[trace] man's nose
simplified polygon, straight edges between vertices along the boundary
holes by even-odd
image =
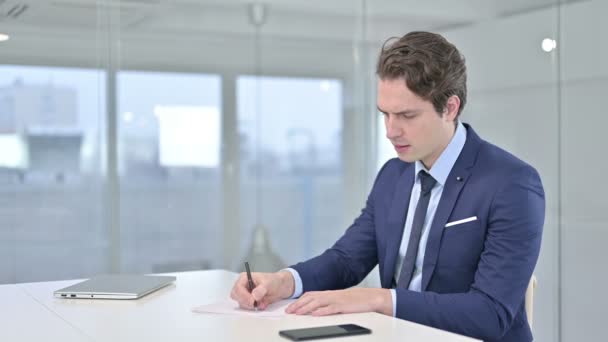
[[[388,139],[392,139],[396,138],[400,136],[402,132],[394,117],[394,116],[389,115],[385,118],[386,134],[386,135]]]

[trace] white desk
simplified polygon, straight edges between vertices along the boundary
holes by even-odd
[[[219,270],[176,273],[177,279],[175,284],[151,294],[139,300],[59,299],[53,297],[53,291],[76,282],[77,280],[18,284],[0,286],[0,317],[3,327],[0,331],[0,341],[141,341],[276,341],[289,341],[277,335],[279,330],[336,324],[355,323],[372,329],[373,334],[338,339],[341,341],[442,341],[455,342],[476,340],[417,324],[374,313],[339,315],[320,317],[290,315],[277,319],[192,313],[192,307],[213,302],[227,297],[237,274]]]
[[[0,341],[60,341],[64,342],[79,341],[84,341],[88,340],[87,336],[72,327],[60,317],[40,304],[16,285],[0,285]]]

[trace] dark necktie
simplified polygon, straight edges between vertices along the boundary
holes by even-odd
[[[420,171],[419,175],[421,182],[421,192],[417,204],[412,224],[410,236],[406,253],[403,262],[400,275],[397,284],[399,288],[408,288],[412,277],[418,252],[418,248],[431,195],[431,191],[436,182],[434,178],[425,171]]]

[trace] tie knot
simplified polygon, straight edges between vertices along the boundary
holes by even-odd
[[[421,190],[422,194],[426,195],[427,194],[431,191],[436,182],[436,181],[430,174],[425,171],[421,171],[420,170],[419,175],[421,182]]]

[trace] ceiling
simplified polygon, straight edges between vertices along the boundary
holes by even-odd
[[[380,41],[398,32],[406,32],[412,30],[433,30],[438,31],[465,26],[499,17],[520,14],[556,5],[558,0],[513,0],[509,1],[491,0],[374,0],[360,1],[346,0],[264,0],[262,7],[264,25],[260,25],[261,35],[289,39],[341,40],[350,41],[355,37],[365,36],[367,40]],[[251,1],[241,0],[0,0],[0,32],[22,31],[43,33],[76,32],[88,32],[110,26],[116,28],[120,35],[167,35],[188,37],[194,35],[250,35],[254,32]]]

